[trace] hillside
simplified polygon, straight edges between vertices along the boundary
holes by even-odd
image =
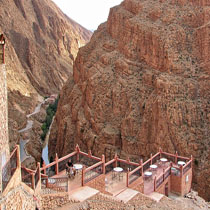
[[[9,114],[10,146],[12,147],[18,142],[19,138],[17,130],[24,127],[26,123],[26,114],[31,113],[37,104],[41,100],[41,96],[48,96],[59,92],[64,83],[72,73],[72,67],[73,61],[77,54],[79,48],[89,41],[92,33],[81,26],[69,18],[50,0],[2,0],[0,10],[0,32],[4,34],[6,38],[6,53],[7,75],[7,79],[9,102]]]
[[[90,42],[84,47],[80,49],[73,68],[73,77],[69,79],[61,91],[60,100],[49,143],[51,155],[57,152],[60,157],[71,151],[77,143],[86,151],[91,150],[97,156],[104,154],[111,159],[116,152],[121,157],[129,156],[131,160],[139,161],[140,158],[146,159],[152,153],[156,153],[160,147],[165,151],[172,153],[177,151],[179,155],[188,156],[193,155],[194,161],[194,168],[193,187],[205,199],[210,200],[210,161],[210,148],[209,141],[210,131],[209,127],[210,119],[209,111],[210,91],[210,76],[209,59],[210,49],[209,45],[210,17],[209,0],[178,0],[174,1],[164,0],[126,0],[120,5],[111,9],[107,22],[100,25],[93,35]]]

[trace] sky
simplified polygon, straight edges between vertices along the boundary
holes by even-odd
[[[98,26],[99,25],[107,20],[110,8],[121,3],[124,0],[53,0],[60,9],[67,15],[81,25],[90,30],[96,30]]]

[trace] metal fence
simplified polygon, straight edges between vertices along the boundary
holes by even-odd
[[[177,158],[177,162],[179,161],[183,161],[186,162],[190,160],[187,158],[178,156]]]
[[[85,184],[101,175],[102,173],[103,175],[103,169],[102,171],[103,163],[100,164],[100,165],[86,172],[84,172],[84,184]]]
[[[40,179],[40,167],[38,166],[34,176],[35,178],[35,188],[36,188],[38,183]]]
[[[168,159],[167,160],[172,162],[175,163],[176,157],[172,155],[165,153],[161,153],[161,157],[164,158]]]
[[[160,153],[158,154],[153,158],[152,159],[152,164],[154,164],[158,163],[158,162],[160,159]]]
[[[169,168],[165,171],[164,175],[164,179],[165,179],[169,176],[171,175],[171,168]]]
[[[21,168],[21,172],[22,182],[26,184],[28,186],[33,189],[32,182],[32,173],[29,172],[26,168],[22,167]]]
[[[11,155],[10,158],[7,163],[3,166],[2,171],[2,190],[4,191],[13,175],[15,172],[17,168],[17,148],[16,148]]]
[[[164,181],[163,175],[161,175],[156,181],[156,188],[158,188]]]
[[[66,177],[54,178],[42,177],[41,180],[41,186],[42,194],[52,194],[60,192],[68,192],[68,178]]]
[[[86,166],[89,167],[99,162],[100,160],[99,158],[98,160],[91,157],[92,156],[88,156],[81,154],[79,154],[79,163],[81,163],[81,164]]]
[[[107,174],[111,172],[112,172],[115,167],[115,162],[113,162],[105,166],[105,174]]]
[[[134,165],[128,162],[126,162],[128,163],[124,162],[118,160],[117,162],[117,166],[121,167],[121,169],[122,167],[125,172],[129,171],[127,170],[131,171],[138,167],[138,163],[137,165]]]
[[[191,161],[188,163],[187,164],[183,169],[183,174],[185,174],[192,166],[192,161]]]
[[[56,164],[53,164],[53,165],[47,168],[46,169],[46,175],[49,177],[51,177],[57,174],[56,173],[55,167],[56,169]]]
[[[128,182],[129,185],[133,183],[135,181],[142,176],[142,168],[141,167],[133,173],[129,175]]]
[[[143,171],[145,171],[150,168],[151,162],[151,160],[146,161],[143,165]]]
[[[66,169],[66,165],[69,160],[71,160],[72,163],[77,163],[77,160],[76,155],[72,155],[74,156],[71,156],[59,162],[58,163],[59,172],[60,172]]]

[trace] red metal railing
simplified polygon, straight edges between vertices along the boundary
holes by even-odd
[[[183,168],[183,176],[191,167],[192,169],[192,160],[190,160]]]
[[[82,186],[83,186],[92,180],[96,178],[102,174],[104,174],[103,168],[104,164],[104,162],[102,161],[99,162],[87,168],[84,168],[82,171]]]
[[[60,192],[68,192],[68,177],[64,177],[50,178],[46,175],[42,174],[41,175],[41,191],[42,189],[41,193],[44,194],[52,194]]]
[[[154,182],[154,191],[158,190],[156,189],[160,187],[163,182],[164,182],[167,177],[168,179],[168,175],[169,177],[171,173],[171,166],[170,166],[166,169],[165,169],[161,175],[157,177],[155,177]]]
[[[28,186],[33,189],[32,181],[33,177],[33,173],[35,172],[24,167],[21,167],[21,174],[22,182],[24,183]]]
[[[134,169],[134,170],[129,172],[128,170],[128,175],[127,186],[128,186],[134,182],[135,181],[142,176],[142,171],[143,173],[142,166],[138,166],[138,167]]]

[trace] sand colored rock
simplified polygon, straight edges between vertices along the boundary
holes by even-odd
[[[116,152],[122,157],[128,156],[137,162],[141,158],[145,159],[152,153],[156,153],[159,147],[171,153],[177,151],[179,155],[188,156],[193,155],[195,160],[194,169],[193,188],[197,190],[202,197],[209,200],[210,191],[208,174],[210,174],[210,149],[209,142],[210,130],[209,124],[210,78],[209,59],[210,49],[209,40],[210,27],[209,23],[210,19],[209,1],[179,0],[175,1],[161,0],[156,1],[150,0],[145,1],[125,0],[121,5],[111,9],[107,22],[101,25],[93,35],[90,42],[84,47],[80,49],[74,65],[73,78],[69,78],[61,92],[58,108],[50,139],[50,147],[51,155],[56,151],[60,157],[66,154],[74,149],[75,144],[79,144],[82,150],[92,150],[93,154],[98,155],[105,154],[107,158],[112,158]]]

